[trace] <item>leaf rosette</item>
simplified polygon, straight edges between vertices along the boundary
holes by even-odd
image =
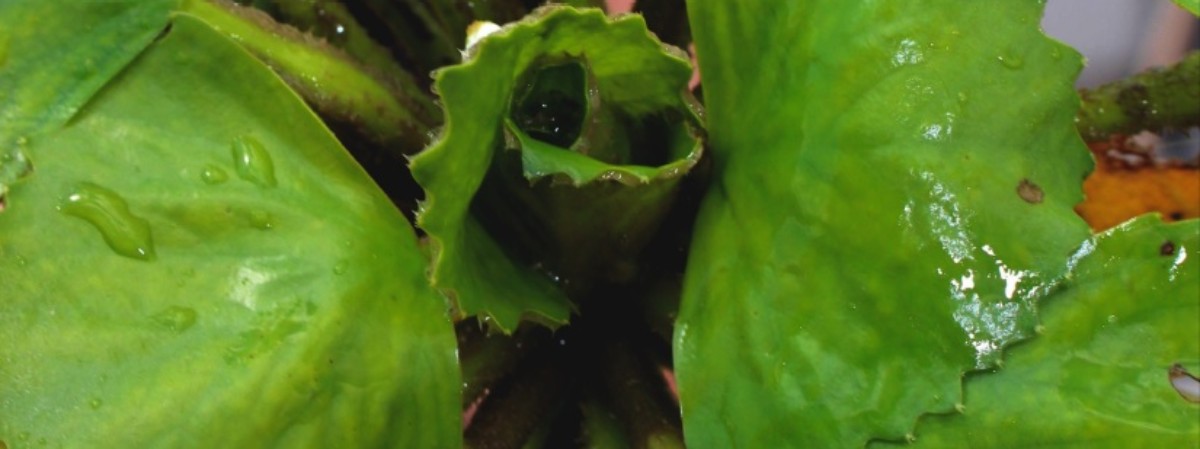
[[[600,11],[547,6],[485,38],[464,52],[464,62],[435,72],[435,87],[445,108],[446,124],[435,143],[412,160],[411,169],[427,196],[418,214],[418,225],[429,234],[434,256],[432,283],[455,298],[458,316],[478,315],[501,330],[511,331],[523,317],[554,326],[563,323],[582,294],[596,285],[627,283],[637,272],[637,256],[656,231],[672,203],[683,177],[699,162],[703,146],[702,111],[686,86],[692,70],[685,53],[656,40],[638,15],[609,19]]]

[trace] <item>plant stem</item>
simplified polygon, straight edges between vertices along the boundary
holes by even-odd
[[[325,39],[371,69],[395,78],[402,84],[404,90],[419,90],[413,77],[394,60],[390,50],[376,42],[371,38],[368,32],[340,1],[328,0],[271,0],[273,13],[283,21],[312,34]],[[436,112],[430,100],[430,111]]]
[[[512,336],[498,335],[490,335],[481,329],[476,319],[469,319],[456,324],[460,362],[463,378],[463,406],[466,407],[509,375],[523,358],[529,353],[543,346],[548,333],[545,329],[535,326],[518,330]]]
[[[186,0],[182,12],[195,16],[236,41],[269,66],[313,107],[324,116],[354,125],[358,131],[372,141],[392,151],[407,154],[415,153],[424,147],[428,132],[438,119],[438,113],[430,98],[415,87],[411,80],[394,77],[387,78],[364,69],[349,56],[323,41],[276,22],[266,14],[253,8],[239,6],[226,0]]]
[[[1077,128],[1085,140],[1090,142],[1106,140],[1111,134],[1132,134],[1145,130],[1158,130],[1164,128],[1178,128],[1200,125],[1200,51],[1194,51],[1178,64],[1167,68],[1149,71],[1093,89],[1084,89],[1080,91],[1083,104],[1076,118]]]
[[[619,399],[610,402],[612,409],[625,427],[625,432],[633,449],[684,449],[678,412],[669,404],[662,379],[654,374],[635,351],[636,347],[626,340],[615,344],[607,345],[602,349],[603,383],[607,397]]]
[[[464,449],[517,449],[522,447],[544,421],[548,413],[561,403],[575,383],[567,371],[559,351],[548,350],[533,355],[507,384],[499,387],[482,403],[471,424],[464,432]]]
[[[581,401],[580,406],[582,410],[582,432],[583,446],[589,449],[621,449],[631,447],[619,421],[609,408],[593,394],[589,394]]]

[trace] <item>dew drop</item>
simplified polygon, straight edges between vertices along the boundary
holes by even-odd
[[[141,260],[153,260],[155,255],[150,226],[146,220],[132,214],[125,200],[111,190],[89,182],[84,182],[77,185],[60,203],[58,208],[62,213],[85,220],[98,230],[109,247],[120,255]]]
[[[1117,324],[1119,318],[1115,315],[1109,315],[1107,318],[1107,322],[1110,324]]]
[[[27,156],[24,148],[27,141],[25,138],[17,138],[15,147],[7,150],[0,150],[0,197],[4,196],[10,186],[16,182],[30,175],[33,171],[33,166],[30,160]]]
[[[348,261],[344,259],[340,259],[334,266],[333,271],[335,275],[342,275],[347,271],[348,267]]]
[[[269,230],[274,227],[273,218],[271,214],[265,211],[257,210],[251,212],[249,217],[251,225],[256,228],[262,230]]]
[[[1055,47],[1051,49],[1050,55],[1053,60],[1057,61],[1061,59],[1062,58],[1062,54],[1061,50],[1057,47]]]
[[[1004,54],[997,57],[998,61],[1006,68],[1015,70],[1023,67],[1024,62],[1021,57],[1010,52],[1005,54]]]
[[[231,145],[232,155],[236,172],[240,178],[265,188],[273,187],[277,184],[273,162],[269,154],[261,142],[252,136],[246,135],[235,139]]]
[[[186,331],[195,324],[197,317],[197,313],[194,309],[180,306],[171,306],[159,312],[152,317],[153,321],[160,326],[173,332],[180,333]]]
[[[201,178],[206,184],[213,185],[224,183],[228,180],[228,175],[223,169],[215,165],[210,164],[204,167],[201,172]]]
[[[89,401],[89,405],[91,409],[96,410],[103,406],[103,401],[98,398],[94,398]]]

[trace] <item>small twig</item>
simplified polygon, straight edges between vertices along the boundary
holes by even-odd
[[[1200,125],[1200,50],[1192,53],[1179,63],[1169,68],[1149,71],[1093,89],[1084,89],[1080,91],[1083,104],[1076,118],[1077,128],[1086,141],[1105,141],[1111,134],[1134,134],[1143,130],[1157,131],[1166,128],[1181,128]]]

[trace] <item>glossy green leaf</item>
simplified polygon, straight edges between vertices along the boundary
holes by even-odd
[[[610,230],[624,223],[591,210],[616,205],[622,186],[642,188],[652,196],[664,196],[674,185],[659,188],[653,181],[668,178],[675,180],[699,158],[698,140],[690,136],[691,126],[681,126],[684,136],[671,136],[673,162],[651,167],[605,163],[529,137],[511,122],[505,124],[519,84],[527,80],[527,71],[540,69],[550,58],[576,58],[586,61],[600,100],[629,117],[638,118],[659,114],[666,110],[699,122],[685,89],[690,70],[681,53],[667,49],[649,34],[639,16],[607,19],[601,11],[561,7],[542,9],[523,21],[512,24],[469,49],[465,63],[441,69],[436,75],[436,88],[446,109],[447,124],[437,142],[412,160],[413,175],[426,190],[427,196],[417,223],[428,232],[435,248],[433,284],[456,297],[460,315],[478,314],[501,330],[512,330],[523,317],[551,324],[565,323],[571,308],[565,294],[531,263],[510,258],[476,213],[476,196],[484,196],[488,204],[529,204],[525,196],[541,195],[552,205],[542,209],[525,207],[490,213],[503,219],[524,220],[526,216],[546,217],[543,221],[569,233],[581,228],[603,227]],[[561,205],[582,209],[578,194],[539,191],[555,189],[554,184],[590,184],[607,196],[587,204],[588,212],[564,216]],[[521,151],[518,169],[503,171],[512,154],[506,147]],[[489,187],[490,171],[511,174],[497,182],[502,188]],[[652,209],[629,220],[656,214],[660,217],[667,208],[651,202]],[[594,252],[576,245],[570,253],[590,257]],[[571,149],[585,145],[588,129]],[[553,178],[540,184],[534,182],[541,177]],[[648,209],[622,206],[624,211]]]
[[[425,284],[425,264],[408,223],[294,93],[257,60],[197,20],[180,15],[167,32],[80,109],[64,128],[29,136],[27,146],[37,171],[12,188],[10,205],[0,220],[0,447],[459,447],[459,375],[455,362],[455,342],[443,300]],[[41,105],[47,92],[23,85],[18,93]],[[40,85],[38,73],[28,86]]]
[[[1063,291],[1041,308],[1044,330],[1037,339],[1008,351],[1006,367],[1000,374],[972,376],[966,383],[966,405],[963,415],[928,416],[918,425],[916,447],[1010,448],[1015,447],[1078,447],[1082,448],[1193,447],[1200,442],[1200,404],[1185,400],[1172,386],[1167,374],[1176,363],[1193,373],[1200,372],[1200,224],[1195,220],[1166,226],[1156,217],[1143,217],[1102,234],[1087,246],[1095,249],[1083,260]]]
[[[1034,303],[1063,278],[1070,256],[1089,233],[1072,209],[1091,161],[1071,123],[1078,102],[1071,85],[1081,63],[1078,54],[1044,36],[1038,28],[1043,3],[1035,0],[978,3],[949,0],[856,2],[822,1],[688,3],[702,75],[716,180],[700,209],[675,336],[675,358],[688,447],[856,447],[872,439],[904,440],[922,413],[952,411],[961,400],[962,372],[996,365],[1004,346],[1032,335],[1036,322]]]

